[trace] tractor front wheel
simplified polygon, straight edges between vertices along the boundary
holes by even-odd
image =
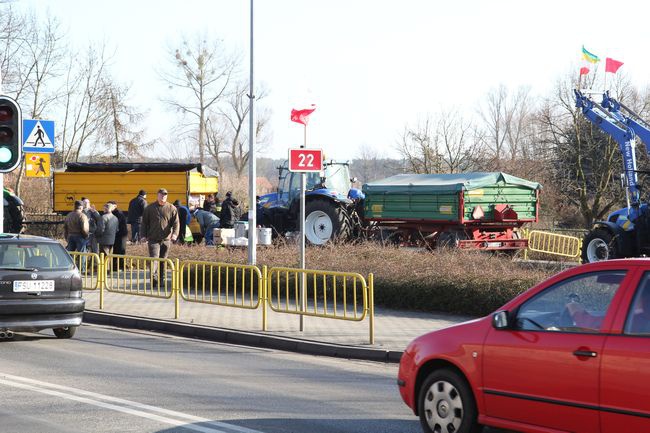
[[[604,229],[596,229],[587,234],[587,235],[583,241],[582,252],[582,263],[592,263],[594,262],[617,258],[619,255],[617,250],[616,241],[610,232]]]

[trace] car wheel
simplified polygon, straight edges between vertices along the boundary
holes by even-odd
[[[53,331],[56,337],[60,339],[67,339],[73,337],[76,332],[77,328],[76,326],[72,327],[54,328]]]
[[[477,423],[477,409],[473,394],[465,379],[457,373],[448,369],[441,369],[433,372],[426,378],[420,391],[418,401],[420,421],[424,431],[428,433],[478,433],[482,427]]]

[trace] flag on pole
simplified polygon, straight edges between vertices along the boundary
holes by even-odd
[[[306,126],[308,123],[308,116],[316,109],[315,105],[312,105],[312,108],[302,109],[300,110],[292,109],[291,114],[291,121],[302,124]]]
[[[584,66],[580,68],[580,75],[587,75],[589,72],[589,68],[586,66]]]
[[[618,70],[624,63],[613,59],[608,57],[606,60],[605,72],[607,72],[616,73]]]
[[[594,64],[600,61],[600,58],[594,54],[585,49],[583,45],[582,48],[583,59],[590,63]]]

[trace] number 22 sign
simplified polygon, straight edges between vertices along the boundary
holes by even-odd
[[[296,172],[319,172],[323,170],[322,157],[322,149],[312,149],[300,148],[298,149],[289,149],[289,171]]]

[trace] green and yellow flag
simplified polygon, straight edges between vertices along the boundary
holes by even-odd
[[[582,49],[583,59],[589,62],[594,64],[600,61],[600,58],[594,54],[586,50],[584,46],[582,46]]]

